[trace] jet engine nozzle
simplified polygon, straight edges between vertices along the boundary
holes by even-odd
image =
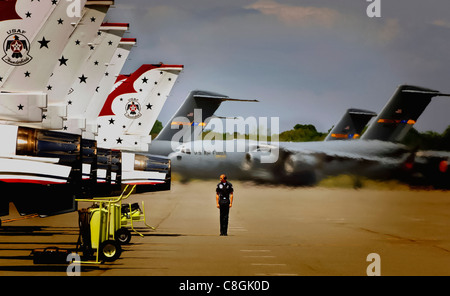
[[[292,185],[299,185],[308,186],[312,185],[316,183],[316,175],[314,167],[315,167],[316,161],[313,156],[307,155],[302,156],[291,154],[285,157],[281,167],[281,172],[282,178],[284,183]]]
[[[254,169],[255,169],[256,163],[260,163],[259,156],[257,153],[251,152],[247,152],[249,153],[246,153],[241,165],[242,170],[246,171],[250,171]]]

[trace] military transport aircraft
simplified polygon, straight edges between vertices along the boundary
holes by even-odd
[[[329,141],[333,139],[344,139],[355,138],[355,133],[344,134],[346,130],[350,130],[346,121],[350,117],[344,116],[341,121],[327,137],[327,141],[317,142],[289,143],[274,143],[267,145],[246,141],[246,153],[238,152],[227,153],[222,147],[221,151],[201,149],[197,151],[193,148],[205,146],[193,142],[184,144],[174,153],[170,155],[173,165],[174,172],[194,178],[204,178],[213,177],[221,173],[225,173],[236,178],[256,180],[281,184],[302,185],[313,185],[326,176],[344,174],[350,174],[378,179],[407,178],[412,172],[417,153],[405,146],[399,143],[414,124],[430,102],[433,97],[450,95],[425,88],[407,85],[402,85],[396,91],[382,111],[359,140],[345,141]],[[350,110],[348,115],[352,113],[363,115],[364,120],[374,116],[373,112],[361,110],[357,112]],[[278,160],[272,163],[260,161],[262,157],[272,157]],[[359,131],[362,126],[358,121]],[[226,143],[217,146],[225,147]],[[445,166],[440,162],[441,167]]]
[[[450,96],[441,92],[421,87],[406,85],[400,85],[387,104],[359,140],[346,142],[320,143],[281,143],[282,149],[286,153],[281,172],[283,178],[289,182],[302,184],[303,180],[307,182],[314,182],[326,176],[342,174],[352,174],[376,179],[407,178],[413,168],[416,152],[399,143],[416,122],[430,102],[433,97],[444,96]]]
[[[185,143],[179,146],[174,153],[170,155],[173,165],[173,171],[181,175],[182,179],[197,178],[203,178],[214,177],[221,171],[231,175],[234,179],[249,180],[273,180],[273,172],[265,167],[272,167],[267,163],[263,169],[253,169],[249,152],[256,153],[260,158],[262,154],[268,157],[267,161],[273,164],[278,160],[280,150],[277,142],[270,145],[265,142],[260,142],[253,140],[242,140],[235,139],[226,141],[217,140],[212,144],[206,141],[200,140]],[[354,109],[348,109],[341,119],[330,132],[324,141],[350,140],[358,138],[361,134],[365,126],[371,118],[378,114],[370,111],[352,108]],[[232,148],[232,152],[226,149],[227,145]],[[277,151],[276,155],[272,152]]]

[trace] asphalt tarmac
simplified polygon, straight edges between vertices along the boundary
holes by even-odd
[[[144,236],[133,235],[130,244],[123,246],[123,252],[120,258],[114,262],[97,265],[82,265],[81,276],[247,276],[366,276],[369,264],[376,263],[375,269],[369,269],[385,276],[404,275],[450,275],[450,192],[400,189],[357,189],[294,188],[257,185],[230,180],[235,187],[235,199],[230,214],[228,237],[219,236],[219,211],[215,206],[215,181],[196,181],[186,184],[174,182],[172,191],[132,195],[128,202],[145,202],[147,221],[155,230],[147,228],[140,222],[136,227]],[[78,236],[78,213],[71,213],[52,217],[26,219],[3,224],[0,230],[0,276],[29,276],[66,275],[67,266],[34,265],[30,254],[32,250],[52,246],[74,249]],[[10,216],[1,219],[19,218],[13,207]],[[378,254],[378,259],[368,259],[369,254]],[[79,208],[88,207],[89,203],[81,203]]]

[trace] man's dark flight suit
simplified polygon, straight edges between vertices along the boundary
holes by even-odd
[[[227,235],[228,223],[230,206],[229,208],[230,202],[230,194],[234,192],[234,190],[232,186],[232,184],[227,181],[228,182],[224,183],[221,182],[217,185],[216,192],[219,196],[220,216],[220,234],[223,235]]]

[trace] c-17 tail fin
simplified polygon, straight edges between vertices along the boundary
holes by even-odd
[[[173,129],[172,126],[189,125],[193,127],[199,125],[206,126],[208,119],[212,117],[214,113],[220,106],[222,102],[229,101],[252,102],[257,102],[257,100],[248,100],[234,99],[224,95],[212,92],[199,90],[193,90],[188,96],[182,105],[172,118],[155,139],[155,141],[161,140],[164,141],[171,141],[173,137],[179,130],[177,129]],[[202,109],[201,118],[194,118],[194,111],[197,109]],[[200,122],[195,122],[196,119]]]
[[[441,93],[438,91],[411,85],[400,85],[392,97],[361,138],[365,140],[376,140],[396,142],[401,142],[431,101],[432,98],[438,96],[450,96],[450,95]]]
[[[223,102],[227,101],[250,102],[259,102],[256,100],[250,100],[234,99],[224,95],[212,92],[199,90],[193,90],[188,96],[172,118],[164,127],[157,137],[153,140],[149,150],[150,153],[160,155],[168,155],[174,151],[174,147],[180,145],[175,138],[179,138],[178,142],[183,138],[183,142],[195,140],[195,136],[199,129],[198,127],[205,127],[213,116],[215,112]],[[179,137],[181,133],[181,139]]]
[[[362,132],[364,128],[371,118],[377,115],[377,114],[371,111],[356,109],[352,109],[347,109],[347,111],[338,123],[334,127],[325,139],[324,141],[343,140],[349,140],[356,139],[360,138]]]

